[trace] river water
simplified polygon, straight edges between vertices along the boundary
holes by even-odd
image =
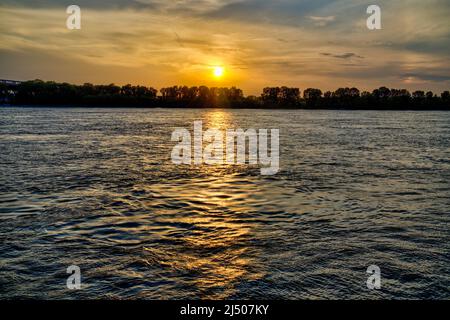
[[[124,299],[310,299],[450,298],[450,230],[450,113],[438,112],[256,110],[179,109],[0,108],[0,298],[81,299],[115,298]],[[192,129],[195,120],[203,120],[205,128],[280,129],[280,172],[272,176],[262,176],[258,166],[238,165],[177,166],[171,162],[171,133],[176,128]],[[81,290],[66,289],[67,267],[75,264],[81,268]],[[366,283],[369,275],[366,271],[370,265],[380,266],[381,290],[368,290]]]

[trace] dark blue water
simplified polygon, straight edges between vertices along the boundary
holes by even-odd
[[[107,298],[168,299],[172,298],[239,299],[419,298],[450,299],[449,223],[450,200],[450,113],[436,112],[282,111],[268,110],[90,109],[0,108],[0,298],[88,299]],[[262,176],[256,166],[174,166],[170,159],[172,130],[179,126],[191,130],[194,120],[203,120],[205,128],[280,128],[280,172],[274,176]],[[66,288],[66,267],[78,264],[82,273],[82,289],[74,292]],[[372,264],[381,268],[382,288],[376,291],[366,288],[367,268]]]

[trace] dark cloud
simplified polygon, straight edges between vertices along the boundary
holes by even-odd
[[[407,73],[402,75],[402,78],[406,79],[410,78],[414,78],[419,80],[428,81],[434,81],[439,82],[446,81],[450,81],[450,74],[445,75],[441,74],[437,74],[419,73]]]
[[[306,17],[329,5],[334,2],[329,0],[299,0],[295,1],[291,0],[272,1],[262,0],[248,0],[246,1],[237,1],[226,3],[218,8],[210,10],[202,14],[202,16],[217,19],[223,19],[245,21],[256,21],[270,23],[275,23],[295,25],[299,25],[305,23]]]
[[[362,59],[363,57],[354,53],[347,53],[339,54],[325,53],[321,53],[321,55],[325,56],[329,56],[335,58],[343,59],[358,58]]]
[[[69,0],[2,0],[0,5],[7,6],[21,7],[32,8],[66,8],[71,5],[76,4],[82,8],[105,9],[123,9],[127,8],[136,9],[156,9],[160,7],[160,3],[151,1],[123,0],[75,0],[77,1]]]
[[[410,51],[421,53],[427,53],[438,54],[436,53],[444,54],[448,56],[450,52],[450,34],[445,37],[433,38],[424,39],[420,40],[411,40],[413,41],[395,43],[394,46],[399,49],[404,49]]]

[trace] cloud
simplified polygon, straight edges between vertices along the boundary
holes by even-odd
[[[127,0],[78,0],[74,3],[84,9],[101,9],[105,10],[114,9],[123,9],[128,8],[140,10],[145,9],[155,9],[161,6],[161,2],[157,1],[149,1]],[[56,9],[60,8],[63,10],[73,3],[71,1],[51,0],[2,0],[2,6],[31,8],[40,9],[44,8],[51,9]]]
[[[247,0],[245,1],[225,1],[216,8],[207,11],[201,14],[202,17],[213,19],[218,19],[231,20],[241,22],[268,23],[278,25],[287,25],[296,26],[307,25],[306,16],[315,16],[324,8],[334,4],[332,0],[282,0],[278,1],[256,0]]]
[[[425,81],[442,82],[444,81],[449,82],[450,80],[450,74],[437,74],[417,73],[407,73],[400,76],[404,79],[410,80],[414,79],[415,80]]]
[[[316,26],[325,26],[332,22],[336,20],[336,17],[334,16],[327,16],[323,17],[317,16],[308,16],[309,19],[313,21],[314,21]]]
[[[358,58],[362,59],[365,58],[361,56],[354,53],[345,53],[341,54],[323,53],[319,53],[324,56],[329,56],[335,58],[343,59]]]

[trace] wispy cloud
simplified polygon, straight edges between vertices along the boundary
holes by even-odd
[[[347,53],[339,54],[325,53],[321,53],[321,55],[325,56],[329,56],[335,58],[344,59],[357,58],[362,59],[365,58],[361,56],[354,53]]]
[[[450,74],[438,74],[418,73],[408,73],[401,76],[402,78],[412,80],[410,79],[414,79],[424,81],[435,81],[439,82],[446,81],[450,81]]]
[[[323,17],[317,16],[309,16],[308,18],[314,22],[316,26],[325,26],[334,21],[335,21],[336,17],[334,16],[327,16]]]

